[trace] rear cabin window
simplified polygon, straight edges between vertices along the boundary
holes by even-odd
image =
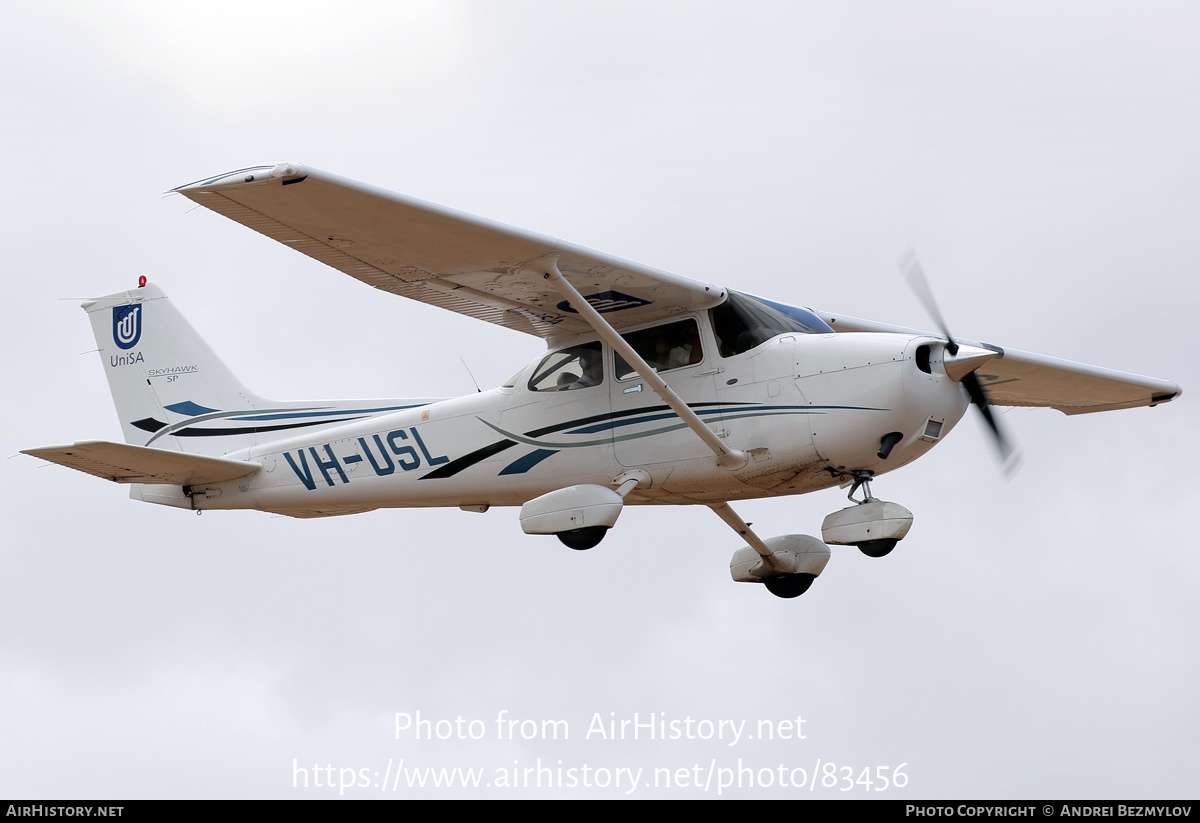
[[[657,373],[700,363],[703,357],[698,324],[691,318],[678,322],[623,334],[623,338]],[[618,380],[636,376],[636,371],[617,354],[615,360],[615,373]]]

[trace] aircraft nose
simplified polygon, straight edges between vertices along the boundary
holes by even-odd
[[[962,380],[996,356],[996,352],[978,347],[960,345],[956,353],[951,354],[944,340],[928,337],[911,339],[906,355],[910,362],[905,374],[905,389],[906,409],[910,415],[907,421],[908,428],[897,430],[914,432],[917,443],[927,443],[929,448],[947,434],[964,414],[969,403],[968,392],[963,390]]]

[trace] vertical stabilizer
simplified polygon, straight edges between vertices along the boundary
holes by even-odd
[[[261,410],[272,404],[245,388],[157,286],[150,285],[84,302],[127,443],[205,455],[223,454],[252,444],[255,427],[231,424],[234,417]]]
[[[228,455],[267,441],[437,402],[443,398],[289,401],[266,400],[246,388],[176,309],[162,290],[151,284],[140,288],[103,297],[82,304],[88,313],[125,437],[128,444],[207,456]]]

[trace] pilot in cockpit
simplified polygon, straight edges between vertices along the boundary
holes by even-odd
[[[582,375],[569,387],[573,389],[590,387],[600,385],[603,380],[603,365],[601,351],[585,347],[580,353],[579,360],[583,370]]]

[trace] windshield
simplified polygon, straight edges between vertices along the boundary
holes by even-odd
[[[726,301],[710,311],[714,331],[722,357],[730,357],[750,350],[778,335],[788,333],[819,334],[833,333],[833,329],[812,313],[802,309],[730,291]]]

